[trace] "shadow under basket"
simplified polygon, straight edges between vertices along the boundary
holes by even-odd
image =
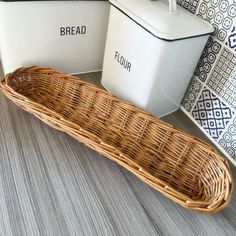
[[[66,133],[124,167],[148,184],[169,198],[186,208],[209,214],[215,213],[224,208],[229,203],[232,193],[232,179],[229,167],[226,160],[218,154],[216,150],[208,144],[176,129],[172,126],[124,101],[113,96],[109,93],[79,79],[54,70],[49,68],[34,67],[20,68],[5,77],[0,86],[3,93],[18,106],[31,113],[50,126]]]

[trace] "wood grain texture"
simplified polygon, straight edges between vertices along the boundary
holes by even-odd
[[[1,96],[0,101],[0,207],[0,235],[236,235],[236,195],[234,190],[232,201],[228,207],[214,216],[209,216],[187,210],[179,206],[148,186],[126,170],[76,141],[65,134],[54,130],[32,116],[21,110]],[[165,118],[182,129],[188,130],[188,119],[180,112]],[[100,74],[83,75],[83,79],[93,80],[99,82]],[[200,132],[191,126],[190,132]]]

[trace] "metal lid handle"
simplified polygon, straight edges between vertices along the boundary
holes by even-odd
[[[176,0],[169,0],[169,13],[172,14],[176,14],[177,12],[177,5]]]

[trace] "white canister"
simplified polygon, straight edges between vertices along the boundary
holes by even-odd
[[[109,5],[108,1],[81,1],[0,1],[0,52],[3,69],[5,74],[21,66],[35,65],[48,66],[70,73],[78,73],[102,70],[102,67],[109,14]]]
[[[151,0],[110,0],[111,6],[107,37],[103,67],[102,82],[103,86],[109,91],[115,95],[130,102],[154,115],[161,117],[178,109],[191,78],[210,33],[214,32],[214,28],[208,23],[181,8],[176,8],[175,1],[170,0],[170,7],[167,0],[149,1]]]

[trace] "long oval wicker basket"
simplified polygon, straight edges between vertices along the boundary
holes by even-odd
[[[63,131],[83,143],[99,152],[129,170],[142,180],[174,201],[187,208],[205,213],[215,213],[225,207],[229,203],[232,193],[232,180],[228,164],[224,158],[220,157],[216,150],[212,147],[200,140],[176,129],[170,125],[119,99],[89,83],[83,82],[76,78],[49,68],[34,67],[20,68],[12,73],[7,75],[0,85],[2,91],[6,96],[23,109],[33,114],[53,128]]]

